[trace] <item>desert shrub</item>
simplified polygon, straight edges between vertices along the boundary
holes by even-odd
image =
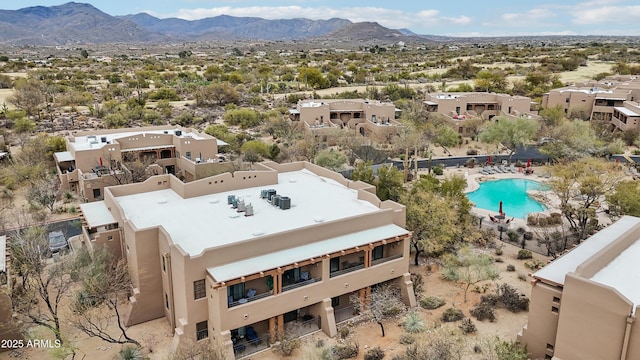
[[[401,334],[399,340],[400,344],[406,345],[413,344],[415,341],[416,340],[414,336],[413,335],[404,333],[405,334]]]
[[[495,254],[499,256],[503,255],[504,251],[503,251],[502,247],[497,248],[495,250]]]
[[[519,239],[519,234],[514,231],[511,231],[511,230],[507,232],[507,235],[510,242],[517,242]]]
[[[428,297],[422,298],[420,301],[420,305],[425,309],[431,310],[436,309],[444,305],[446,302],[445,300],[435,296],[430,296]]]
[[[510,272],[514,272],[515,270],[515,266],[512,264],[508,264],[506,268],[507,271]]]
[[[370,349],[366,352],[364,356],[364,360],[380,360],[384,358],[385,354],[385,352],[379,347],[375,347]]]
[[[423,288],[424,282],[423,278],[421,274],[415,274],[411,273],[411,278],[413,286],[414,294],[419,294],[423,292]]]
[[[469,318],[464,318],[458,327],[466,334],[473,333],[477,331],[477,329],[475,325],[471,319]]]
[[[519,272],[517,275],[518,279],[522,281],[527,281],[527,275],[525,273]]]
[[[470,314],[475,317],[479,321],[488,320],[494,323],[495,319],[495,308],[488,304],[483,303],[479,303],[470,310]]]
[[[330,360],[338,360],[354,358],[358,355],[359,351],[359,345],[356,343],[349,343],[351,344],[340,345],[336,345],[330,348],[329,355]]]
[[[541,268],[544,267],[545,263],[537,259],[533,259],[524,263],[525,267],[526,267],[531,270],[536,270]]]
[[[348,336],[350,332],[349,328],[344,326],[339,329],[339,334],[341,339],[346,339]]]
[[[274,350],[282,355],[286,357],[291,356],[294,350],[300,347],[300,340],[298,339],[284,339],[279,342],[273,345]]]
[[[515,288],[506,283],[502,283],[504,284],[499,285],[497,291],[498,302],[500,306],[512,312],[527,311],[529,308],[529,299],[525,296],[518,293]]]
[[[445,310],[442,316],[442,320],[445,322],[453,322],[458,321],[464,318],[464,315],[461,309],[450,308]]]
[[[533,238],[533,234],[530,232],[525,232],[523,236],[525,240],[532,240]],[[560,222],[558,223],[559,225],[562,221],[560,218]]]
[[[532,226],[537,226],[538,224],[538,217],[535,215],[529,215],[527,218],[527,225]]]
[[[491,306],[496,306],[498,302],[498,298],[496,294],[487,294],[481,296],[481,303],[484,304]]]
[[[436,175],[443,175],[444,172],[442,168],[438,166],[434,166],[432,169],[432,172]]]
[[[525,360],[529,358],[528,355],[527,347],[520,344],[516,342],[509,342],[503,341],[496,345],[495,349],[498,360]]]
[[[531,259],[532,257],[532,252],[528,250],[524,249],[520,249],[522,250],[519,250],[517,255],[517,259]]]
[[[125,346],[119,351],[118,356],[117,358],[121,360],[141,360],[145,358],[140,348],[136,346]]]
[[[478,153],[479,152],[475,149],[468,149],[466,153],[468,154],[466,155],[477,155]]]
[[[543,227],[547,226],[549,223],[547,218],[545,217],[540,217],[538,220],[538,226]]]
[[[419,333],[424,331],[426,327],[419,313],[415,311],[412,311],[406,314],[403,324],[404,330],[410,333]]]
[[[498,257],[493,260],[497,263],[503,263],[504,261],[502,258]]]

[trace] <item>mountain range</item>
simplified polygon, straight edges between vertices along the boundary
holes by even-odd
[[[323,39],[358,41],[420,41],[421,37],[406,31],[388,29],[376,23],[354,23],[345,19],[334,18],[326,20],[292,19],[269,20],[255,17],[236,17],[224,15],[196,20],[188,20],[173,18],[160,19],[145,13],[121,16],[112,16],[101,11],[90,4],[70,2],[62,5],[46,7],[42,6],[29,7],[16,10],[0,10],[0,44],[45,46],[116,43],[165,43],[189,41],[244,40],[288,41],[292,40]]]

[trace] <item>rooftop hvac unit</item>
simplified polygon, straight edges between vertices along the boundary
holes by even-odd
[[[271,204],[274,206],[279,207],[280,201],[280,195],[274,195],[271,200]]]
[[[253,216],[253,209],[252,204],[247,204],[245,208],[245,217],[249,216]]]
[[[176,136],[181,136],[182,134],[182,130],[175,130],[175,132],[174,132]]]
[[[105,136],[101,137],[101,141],[102,143],[106,143],[107,142],[107,138],[108,137]]]
[[[244,212],[246,209],[245,205],[244,200],[241,200],[237,202],[237,212]]]
[[[235,200],[235,195],[228,195],[227,200],[228,198],[228,204],[233,204],[233,203]]]
[[[268,190],[264,189],[262,190],[261,190],[260,194],[260,198],[264,199],[268,197]]]
[[[168,134],[168,131],[166,130],[162,132],[165,134]]]
[[[283,210],[285,210],[290,209],[291,205],[291,200],[290,198],[286,196],[283,196],[279,198],[279,208]]]
[[[268,191],[268,194],[267,199],[270,201],[272,201],[272,199],[276,194],[276,190],[274,189],[270,189],[266,191]]]

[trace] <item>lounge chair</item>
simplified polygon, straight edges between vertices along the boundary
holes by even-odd
[[[513,163],[510,164],[510,169],[511,173],[516,173],[516,171],[515,167]]]
[[[488,173],[486,174],[493,174],[495,173],[491,168],[490,166],[485,166],[484,170],[486,170],[484,171]]]

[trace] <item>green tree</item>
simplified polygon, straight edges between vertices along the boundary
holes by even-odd
[[[246,142],[242,145],[240,149],[243,154],[244,160],[253,164],[253,163],[261,161],[264,157],[269,157],[270,153],[270,149],[267,144],[259,140],[251,140]]]
[[[506,146],[510,149],[510,161],[518,145],[525,145],[531,141],[537,134],[539,126],[537,121],[523,118],[517,118],[499,117],[482,131],[479,136],[480,141],[488,143],[492,143],[496,144],[500,143]]]
[[[13,96],[8,100],[18,108],[24,110],[28,116],[36,114],[42,105],[46,102],[45,95],[45,85],[39,80],[32,78],[20,78],[15,81],[14,85],[15,91]]]
[[[351,304],[366,318],[368,318],[375,322],[381,327],[382,337],[386,336],[383,321],[385,319],[400,314],[406,307],[400,299],[400,292],[398,288],[394,286],[384,285],[371,290],[371,294],[367,298],[363,299],[356,295],[351,295],[350,300]]]
[[[314,163],[318,165],[334,171],[337,171],[343,168],[347,161],[346,156],[339,152],[332,149],[321,151],[315,158]]]
[[[507,80],[504,71],[497,69],[490,70],[482,70],[478,71],[474,80],[474,85],[475,91],[493,92],[497,92],[502,93],[506,91],[507,85]]]
[[[609,205],[609,210],[613,213],[611,214],[616,216],[627,215],[640,217],[640,186],[637,181],[622,181],[615,185],[613,193],[607,195],[606,198]]]
[[[398,201],[403,191],[404,175],[397,167],[390,165],[388,166],[380,166],[377,171],[376,190],[376,194],[381,201],[389,200]]]
[[[603,160],[592,158],[583,158],[564,164],[559,164],[549,167],[552,176],[547,183],[552,194],[556,196],[560,203],[559,207],[571,229],[578,237],[578,243],[594,230],[598,222],[596,215],[597,202],[603,197],[612,194],[617,185],[622,180],[622,174],[613,168],[613,165]],[[553,202],[549,199],[544,199],[548,204]]]
[[[320,69],[313,67],[302,67],[298,69],[298,81],[304,82],[305,86],[310,86],[314,89],[321,89],[329,87],[329,82],[323,75]]]
[[[262,121],[262,117],[260,113],[252,109],[246,108],[230,109],[225,113],[224,118],[225,123],[229,125],[239,125],[242,129],[246,129],[254,127],[259,125]]]
[[[563,120],[550,131],[549,135],[553,140],[545,144],[541,150],[546,154],[558,161],[564,159],[568,160],[600,154],[606,150],[604,142],[599,139],[590,123],[580,120]]]
[[[450,151],[447,148],[455,146],[459,144],[460,138],[458,133],[454,129],[449,126],[445,125],[439,125],[436,130],[437,133],[435,138],[435,142],[448,152]]]
[[[205,107],[216,106],[224,106],[228,104],[238,104],[240,100],[240,94],[232,84],[228,82],[220,82],[201,87],[196,90],[195,95],[196,105]]]
[[[372,185],[376,184],[375,183],[375,177],[371,165],[373,164],[369,161],[365,162],[358,162],[355,166],[351,178],[354,181],[362,181]]]
[[[461,281],[464,285],[464,302],[466,303],[468,290],[471,286],[483,281],[490,280],[495,280],[499,278],[499,269],[495,266],[493,257],[489,255],[475,252],[471,249],[466,247],[459,250],[456,256],[451,256],[445,259],[445,265],[443,273],[444,278],[451,281]]]
[[[35,122],[34,122],[29,119],[25,117],[15,120],[13,126],[13,130],[17,133],[29,133],[35,130],[36,126]]]

